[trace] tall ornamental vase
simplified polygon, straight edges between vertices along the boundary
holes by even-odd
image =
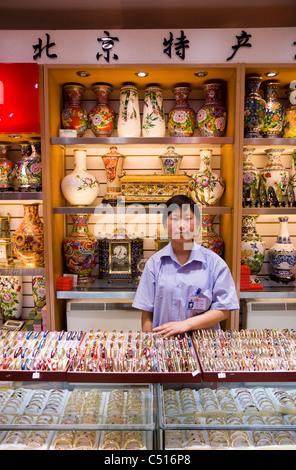
[[[32,150],[30,144],[27,142],[19,144],[21,151],[21,159],[15,163],[14,168],[14,175],[16,182],[16,187],[20,192],[25,192],[30,190],[30,173],[28,167],[30,162],[30,158]]]
[[[283,201],[284,195],[286,197],[289,178],[289,172],[283,166],[281,162],[281,156],[284,150],[285,149],[266,149],[265,152],[268,156],[268,162],[265,168],[260,171],[261,177],[261,185],[265,190],[266,195],[270,205],[281,205]]]
[[[14,166],[13,162],[9,160],[8,155],[8,154],[10,147],[9,145],[1,144],[0,145],[0,191],[13,191],[14,189],[13,183],[14,179]]]
[[[92,204],[99,194],[99,183],[95,177],[86,169],[86,160],[87,154],[86,150],[76,150],[74,152],[74,170],[68,175],[64,177],[61,183],[61,189],[65,198],[71,205],[78,206],[86,206]]]
[[[108,103],[109,96],[113,89],[111,85],[103,83],[96,83],[92,85],[92,89],[96,97],[97,103],[95,107],[89,112],[89,117],[90,127],[92,131],[96,137],[107,137],[111,135],[115,127],[115,112]]]
[[[5,320],[13,318],[17,319],[21,318],[22,313],[23,299],[23,281],[22,276],[0,276],[0,299],[1,309],[4,316]]]
[[[68,103],[62,111],[62,125],[64,129],[69,129],[77,131],[77,136],[82,137],[85,133],[88,127],[88,114],[86,110],[81,105],[81,100],[83,95],[85,91],[85,87],[83,85],[76,83],[67,83],[63,85],[63,95],[64,101]]]
[[[260,271],[262,267],[264,261],[264,257],[266,248],[266,244],[262,237],[258,234],[256,227],[256,222],[259,216],[257,215],[243,215],[242,218],[242,225],[241,248],[241,264],[249,266],[251,270],[251,275],[257,275]]]
[[[203,137],[220,137],[224,135],[226,124],[226,112],[224,108],[221,103],[220,97],[222,85],[217,83],[204,84],[203,89],[205,96],[206,100],[204,105],[200,108],[197,114],[197,125]]]
[[[166,174],[173,175],[178,174],[181,163],[183,156],[175,152],[175,148],[172,146],[168,146],[167,148],[167,152],[159,156],[159,158],[161,162],[163,173]]]
[[[246,92],[244,108],[244,136],[247,138],[257,138],[261,136],[261,133],[265,124],[266,112],[266,102],[261,96],[259,92],[260,87],[262,80],[262,76],[254,75],[246,78]]]
[[[296,152],[295,150],[292,156],[292,165],[291,174],[289,182],[288,195],[288,199],[290,203],[290,205],[294,205],[296,201]]]
[[[139,137],[141,134],[141,125],[139,104],[138,89],[132,84],[125,84],[121,87],[120,94],[120,98],[118,120],[117,125],[118,137]]]
[[[124,161],[126,157],[117,151],[117,147],[113,146],[114,147],[110,147],[110,152],[101,156],[104,163],[106,172],[107,180],[107,191],[104,196],[103,201],[104,202],[113,204],[117,203],[117,199],[121,194],[121,186],[120,177],[122,173]]]
[[[270,275],[270,279],[275,281],[280,282],[285,284],[295,280],[295,276],[291,270],[296,264],[296,250],[292,243],[289,235],[288,226],[288,217],[279,217],[280,226],[280,230],[276,242],[268,251],[269,260],[272,266],[273,270]]]
[[[174,108],[169,112],[169,116],[168,127],[170,136],[177,137],[188,137],[193,136],[194,131],[195,127],[195,113],[188,104],[188,97],[191,90],[189,86],[185,85],[179,85],[172,90],[175,96],[175,100],[176,102]]]
[[[270,81],[263,83],[263,86],[262,86],[266,103],[266,108],[265,112],[266,114],[266,118],[262,133],[264,138],[273,137],[280,137],[282,132],[283,126],[284,111],[284,107],[277,99],[277,94],[280,86],[279,82],[275,81]]]
[[[224,246],[224,242],[222,237],[217,234],[214,228],[213,224],[216,214],[202,214],[202,228],[201,232],[202,236],[201,245],[207,248],[216,253],[221,257],[223,256]]]
[[[89,231],[88,224],[89,215],[72,215],[73,223],[73,227],[71,232],[68,236],[64,238],[63,243],[64,256],[66,265],[69,272],[72,274],[78,275],[78,284],[91,284],[94,280],[92,275],[96,266],[98,251],[98,242],[95,236],[91,235]]]
[[[39,307],[43,307],[46,303],[46,291],[45,280],[45,276],[34,276],[36,277],[32,277],[32,293],[34,305],[36,308]]]
[[[28,174],[30,189],[32,191],[42,191],[42,175],[41,152],[41,142],[36,140],[37,141],[30,141],[29,143],[31,147],[31,154],[27,162],[27,166]]]
[[[252,158],[253,154],[255,150],[254,148],[245,147],[243,150],[243,205],[256,206],[258,205],[259,199],[260,174],[260,170],[259,170],[253,165]]]
[[[24,213],[23,219],[19,227],[14,232],[12,236],[12,244],[15,256],[25,265],[29,267],[44,267],[44,235],[43,224],[40,219],[39,214],[39,203],[23,203]]]
[[[198,203],[203,205],[212,206],[218,203],[224,192],[225,184],[222,178],[217,174],[212,171],[211,166],[212,150],[200,150],[200,160],[201,160],[199,172],[192,176],[189,182],[189,191],[193,200]]]
[[[145,137],[164,137],[166,129],[165,122],[163,106],[163,96],[162,91],[160,87],[151,85],[146,88],[145,92],[143,113],[142,124],[142,135]]]
[[[289,101],[290,105],[285,111],[284,115],[283,126],[284,130],[283,135],[284,138],[296,138],[296,91],[295,86],[296,88],[296,82],[294,81],[290,84],[289,95]],[[292,83],[294,87],[292,89]]]

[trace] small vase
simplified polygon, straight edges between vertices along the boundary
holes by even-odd
[[[173,146],[169,146],[168,148],[167,146],[167,152],[159,156],[164,174],[168,174],[173,175],[178,174],[181,163],[183,156],[180,155],[175,152],[175,148]]]
[[[265,168],[260,171],[261,177],[261,185],[265,190],[270,205],[281,205],[283,201],[283,197],[287,194],[287,190],[289,178],[289,173],[283,166],[281,162],[281,155],[284,149],[266,149],[265,152],[268,156],[268,162]]]
[[[121,186],[120,177],[122,174],[123,165],[126,157],[123,155],[117,152],[117,147],[113,146],[114,147],[110,147],[110,152],[101,156],[104,163],[107,177],[107,191],[104,196],[103,202],[117,203],[117,198],[121,196]]]
[[[30,183],[28,167],[29,161],[30,156],[32,151],[31,147],[29,143],[23,143],[18,145],[20,146],[22,156],[20,160],[14,165],[14,174],[17,184],[17,189],[23,192],[30,190]]]
[[[280,84],[276,81],[270,81],[263,84],[264,97],[266,102],[266,107],[265,111],[266,117],[265,124],[262,131],[264,137],[280,137],[283,127],[284,108],[282,104],[277,100],[277,94]]]
[[[139,137],[141,134],[141,126],[139,105],[138,90],[134,85],[130,84],[126,84],[121,87],[120,94],[120,99],[118,121],[117,125],[118,137]]]
[[[92,88],[93,91],[96,97],[97,103],[95,107],[89,112],[89,118],[91,130],[92,130],[96,137],[107,137],[111,135],[115,127],[115,112],[108,103],[109,96],[113,89],[111,85],[103,83],[95,83]]]
[[[63,92],[64,100],[70,103],[63,109],[62,114],[62,124],[64,129],[68,129],[77,130],[77,137],[82,137],[85,133],[87,129],[88,125],[88,114],[86,110],[81,106],[81,102],[82,96],[85,91],[85,87],[83,85],[76,83],[68,83],[63,85]]]
[[[260,171],[253,166],[252,158],[253,152],[256,150],[253,148],[244,148],[243,151],[243,205],[257,206],[259,199],[260,173]]]
[[[1,309],[5,319],[9,319],[12,318],[17,319],[21,318],[22,313],[23,297],[23,281],[22,276],[0,276],[0,297]]]
[[[278,282],[287,283],[291,281],[295,280],[295,276],[291,270],[296,264],[296,250],[292,243],[290,239],[288,228],[288,217],[279,217],[280,227],[280,231],[275,244],[268,250],[269,260],[272,266],[273,270],[270,276],[271,280],[274,280]]]
[[[45,277],[43,276],[36,276],[32,278],[32,293],[34,305],[37,309],[37,307],[42,308],[46,303],[46,296]]]
[[[296,201],[296,151],[294,151],[292,158],[292,165],[291,176],[289,182],[289,186],[288,193],[291,192],[291,194],[288,194],[288,198],[291,205],[294,205]]]
[[[224,192],[225,184],[222,178],[217,174],[213,172],[211,168],[211,164],[212,150],[201,150],[200,153],[201,163],[199,172],[192,176],[189,182],[189,190],[193,199],[198,203],[204,205],[211,206],[217,204]]]
[[[99,183],[95,177],[89,173],[86,167],[86,158],[87,154],[86,150],[76,150],[74,152],[74,170],[68,175],[63,178],[61,185],[62,192],[65,198],[71,205],[78,206],[83,206],[92,204],[99,194]]]
[[[0,147],[0,191],[10,191],[14,190],[13,184],[14,178],[14,166],[13,162],[9,160],[8,156],[8,152],[10,148],[10,146],[9,145],[1,144]]]
[[[264,261],[264,257],[266,248],[266,244],[262,237],[258,233],[256,227],[256,222],[259,216],[257,215],[246,215],[242,217],[242,226],[241,249],[241,264],[249,266],[251,270],[251,274],[255,275],[259,273],[262,267]]]
[[[216,253],[221,257],[223,256],[224,246],[224,242],[222,237],[218,235],[214,229],[213,224],[216,214],[202,214],[202,238],[201,245],[207,248]]]
[[[78,284],[91,284],[94,280],[92,274],[96,266],[98,250],[98,242],[95,236],[91,235],[88,228],[88,223],[89,215],[72,215],[73,224],[72,232],[63,240],[63,246],[65,261],[68,271],[72,274],[78,275]]]
[[[144,104],[142,124],[142,135],[145,137],[164,137],[166,132],[163,105],[163,98],[162,91],[160,87],[151,85],[147,87],[145,91]]]
[[[286,109],[284,114],[283,125],[284,130],[283,135],[284,138],[296,138],[296,89],[294,88],[290,88],[289,91],[289,101],[291,105],[287,108]]]
[[[19,145],[21,149],[22,157],[14,166],[14,175],[16,179],[18,186],[19,191],[42,191],[42,165],[41,167],[40,141],[32,141],[28,143],[24,143]]]
[[[19,227],[14,232],[12,236],[12,245],[16,256],[25,266],[44,267],[44,237],[43,224],[40,219],[38,209],[39,211],[39,203],[23,203],[24,213],[23,219]]]
[[[203,137],[220,137],[224,135],[226,124],[226,112],[224,108],[221,104],[219,96],[221,92],[222,86],[217,83],[211,83],[203,85],[203,90],[205,94],[206,100],[204,105],[199,110],[197,114],[197,125]]]
[[[175,96],[176,101],[175,106],[169,113],[169,118],[168,127],[170,136],[177,137],[188,137],[193,136],[194,131],[195,127],[195,113],[188,104],[188,97],[191,90],[189,86],[185,85],[179,85],[172,90]]]
[[[259,93],[259,89],[262,81],[262,77],[255,75],[246,78],[246,93],[244,109],[244,136],[247,138],[258,138],[264,126],[266,116],[265,111],[266,107],[266,103]]]

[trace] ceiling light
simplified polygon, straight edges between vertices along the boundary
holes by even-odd
[[[208,75],[208,72],[204,71],[196,71],[198,72],[194,72],[194,75],[198,77],[204,77]]]
[[[149,74],[148,72],[140,71],[138,72],[136,72],[135,75],[142,78],[148,76]]]
[[[270,77],[274,77],[278,75],[279,73],[280,72],[271,71],[270,72],[266,72],[265,75],[265,76]]]
[[[12,139],[18,139],[22,138],[22,135],[16,134],[9,134],[8,137]]]
[[[90,73],[86,71],[79,71],[75,73],[80,77],[89,77],[90,75]]]

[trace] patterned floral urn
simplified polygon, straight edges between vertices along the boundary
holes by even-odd
[[[270,81],[263,83],[262,87],[264,92],[264,96],[266,103],[266,118],[264,126],[262,132],[264,137],[280,137],[282,132],[283,127],[284,109],[283,105],[277,100],[277,96],[278,90],[280,86],[279,82],[275,81]]]
[[[243,149],[243,205],[256,206],[259,202],[260,171],[253,165],[252,156],[255,150],[256,149],[247,147]]]
[[[249,266],[251,270],[251,274],[255,275],[259,273],[262,267],[264,261],[264,257],[266,248],[266,244],[262,237],[258,233],[256,227],[256,222],[259,216],[257,215],[243,215],[242,218],[242,226],[241,249],[241,264]]]
[[[66,83],[63,87],[63,93],[64,101],[68,102],[68,105],[63,109],[62,114],[62,124],[64,129],[68,129],[77,130],[77,137],[82,137],[85,133],[87,129],[88,125],[88,114],[86,110],[81,106],[81,100],[83,95],[85,91],[85,87],[83,85],[76,83]]]
[[[31,142],[19,144],[21,149],[22,157],[14,166],[14,173],[19,191],[42,191],[42,177],[41,154],[40,150],[41,146],[40,141],[31,141]]]
[[[224,108],[221,103],[220,96],[222,85],[217,83],[210,83],[203,86],[203,90],[205,94],[206,100],[204,105],[199,110],[197,114],[197,125],[200,131],[202,136],[207,137],[219,137],[224,135],[226,124],[226,112]]]
[[[43,307],[46,303],[46,294],[45,277],[43,276],[34,276],[36,277],[32,277],[32,293],[34,305],[36,308],[39,307]]]
[[[70,273],[78,275],[78,284],[91,284],[94,280],[92,274],[96,266],[98,251],[98,241],[95,236],[91,235],[89,231],[88,224],[89,215],[72,215],[73,223],[73,227],[71,233],[64,239],[63,243],[64,257],[67,268]]]
[[[96,137],[107,137],[111,135],[115,127],[115,112],[108,103],[109,96],[113,89],[111,85],[103,83],[95,83],[92,88],[97,100],[97,104],[89,113],[89,120],[91,129]]]
[[[172,90],[175,96],[175,100],[176,102],[174,107],[169,113],[169,118],[168,127],[170,136],[177,137],[188,137],[193,136],[194,131],[195,127],[195,113],[188,104],[188,97],[191,90],[189,86],[185,85],[178,85]]]
[[[181,163],[183,156],[180,155],[175,152],[175,148],[172,146],[168,146],[167,148],[167,152],[159,156],[164,174],[178,174],[178,173]]]
[[[121,87],[120,94],[119,113],[118,118],[117,129],[119,137],[139,137],[141,134],[141,125],[139,105],[138,90],[133,84],[125,84]]]
[[[39,214],[39,203],[23,203],[24,213],[23,219],[19,227],[14,232],[12,236],[12,244],[15,256],[26,266],[43,267],[44,265],[44,237],[43,224],[40,219]]]
[[[270,276],[271,280],[274,280],[285,284],[291,281],[295,280],[295,276],[291,270],[296,264],[296,250],[292,243],[289,235],[288,226],[288,217],[279,217],[280,226],[280,230],[276,242],[268,251],[269,260],[272,266],[273,270]]]
[[[211,166],[212,150],[205,150],[200,150],[200,157],[201,161],[200,168],[199,172],[192,176],[189,182],[189,192],[191,193],[191,197],[198,203],[205,205],[210,206],[217,204],[224,192],[225,184],[222,178],[217,174],[212,171]]]
[[[107,191],[104,196],[103,202],[116,203],[119,196],[121,196],[121,186],[120,177],[122,173],[124,161],[126,157],[117,151],[117,147],[113,146],[114,147],[110,147],[110,152],[101,156],[104,163],[107,177]]]
[[[255,138],[260,137],[263,128],[265,124],[266,112],[265,114],[266,107],[266,103],[259,93],[259,89],[262,81],[262,76],[254,75],[246,78],[246,93],[244,109],[244,136],[247,138]]]
[[[144,104],[142,124],[142,135],[145,137],[164,137],[166,129],[165,122],[163,106],[163,96],[162,91],[160,87],[151,85],[147,87],[145,91]]]
[[[266,149],[265,152],[268,156],[268,162],[265,168],[261,170],[261,185],[265,190],[266,195],[270,205],[281,205],[283,201],[283,197],[287,194],[287,190],[289,178],[289,172],[283,166],[281,162],[281,156],[284,150],[285,149]]]
[[[283,127],[284,127],[283,137],[286,138],[296,138],[296,81],[290,83],[289,94],[289,101],[291,105],[290,107],[286,108],[284,115]]]
[[[0,299],[1,309],[5,319],[8,319],[12,318],[17,319],[21,318],[22,313],[23,299],[23,281],[22,276],[0,276]]]
[[[14,178],[14,166],[13,162],[9,160],[8,155],[8,154],[10,147],[9,145],[1,144],[0,145],[0,191],[12,191],[14,188],[13,184]]]
[[[99,183],[95,177],[88,172],[86,165],[86,160],[87,154],[86,150],[76,150],[74,152],[74,170],[63,178],[61,185],[62,192],[65,198],[71,205],[78,206],[83,206],[92,204],[99,194]]]
[[[222,237],[217,234],[214,228],[213,224],[216,214],[202,214],[202,232],[201,230],[202,238],[201,245],[207,248],[216,253],[221,257],[223,257],[224,246],[224,242]]]

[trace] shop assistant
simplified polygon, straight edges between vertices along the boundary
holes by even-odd
[[[238,309],[239,305],[234,283],[228,266],[221,257],[212,251],[200,245],[193,239],[200,221],[199,208],[190,197],[177,195],[167,201],[163,217],[163,223],[171,240],[169,244],[149,258],[143,271],[133,303],[133,307],[142,310],[142,330],[168,336],[192,330],[205,328],[216,329],[220,328],[220,322],[228,318],[230,311]]]

